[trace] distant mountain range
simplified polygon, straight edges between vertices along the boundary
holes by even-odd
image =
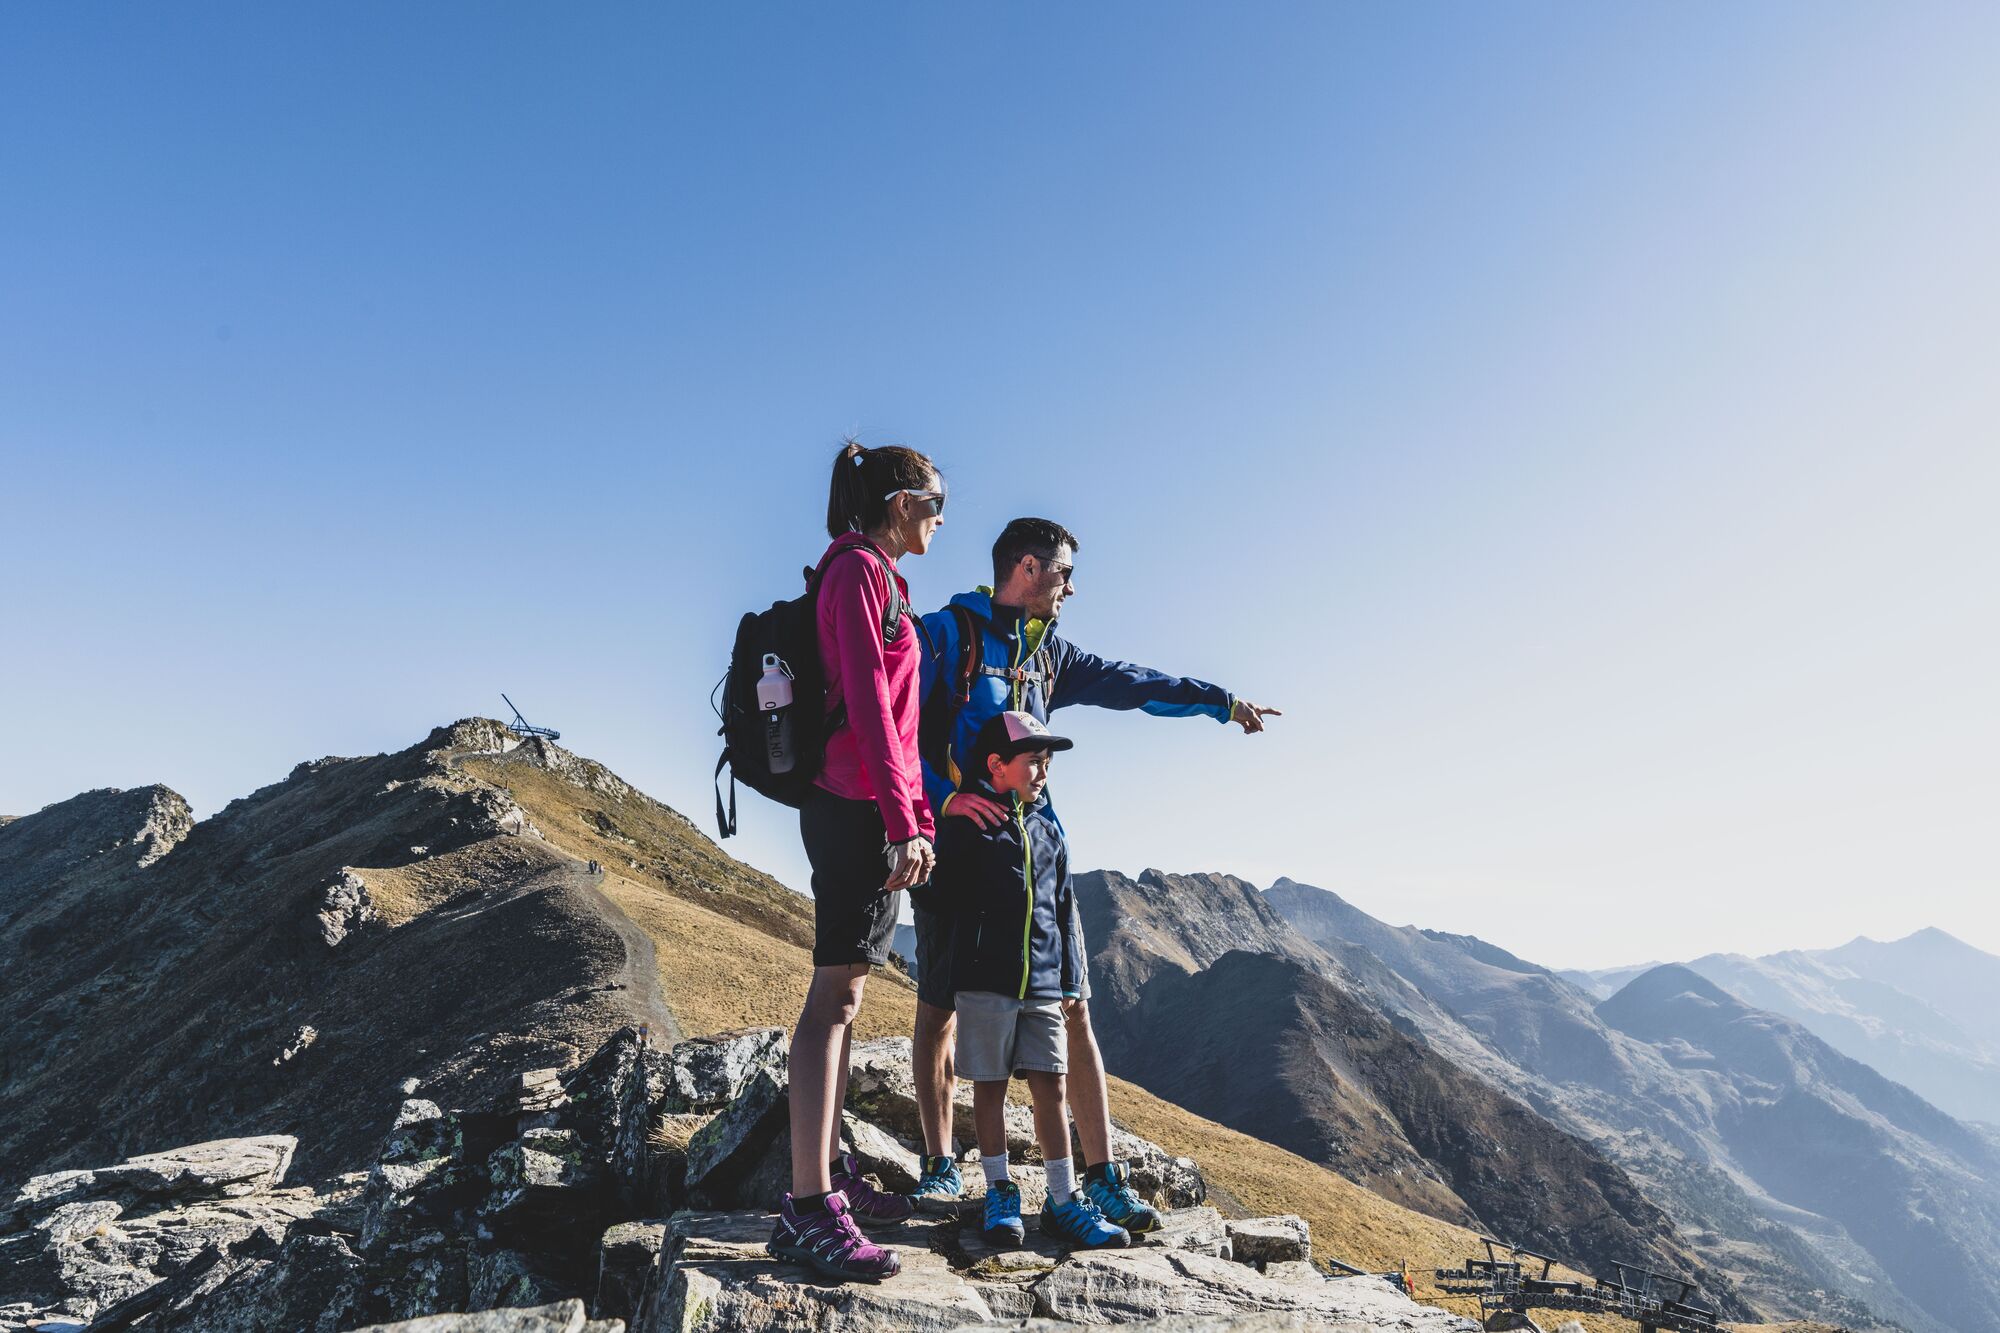
[[[1957,1117],[2000,1125],[2000,959],[1933,928],[1887,943],[1861,937],[1836,949],[1787,951],[1754,958],[1739,954],[1710,954],[1682,964],[1744,1002],[1794,1020],[1841,1053],[1865,1063]],[[1650,965],[1560,974],[1599,998],[1607,998]]]
[[[1384,924],[1323,889],[1283,879],[1261,894],[1229,876],[1173,876],[1150,870],[1136,880],[1106,873],[1078,877],[1092,953],[1093,1012],[1111,1069],[1210,1116],[1301,1152],[1412,1206],[1457,1220],[1460,1207],[1508,1239],[1600,1263],[1591,1242],[1699,1272],[1719,1304],[1861,1328],[1982,1331],[2000,1326],[2000,1163],[1985,1132],[1961,1122],[1782,1015],[1746,1003],[1687,968],[1647,968],[1611,1000],[1474,936]]]

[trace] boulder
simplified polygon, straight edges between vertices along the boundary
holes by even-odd
[[[1311,1258],[1309,1225],[1295,1214],[1261,1218],[1233,1220],[1226,1224],[1236,1261],[1261,1268],[1270,1263],[1309,1262]]]
[[[530,1257],[516,1251],[504,1250],[475,1254],[468,1260],[469,1298],[466,1305],[472,1308],[518,1307],[545,1305],[575,1295],[574,1288],[546,1272]]]
[[[363,1263],[341,1236],[303,1233],[290,1237],[269,1256],[222,1260],[206,1269],[186,1289],[165,1302],[142,1326],[151,1333],[259,1333],[271,1329],[313,1333],[334,1333],[351,1325],[363,1298]]]
[[[550,1105],[546,1093],[523,1106],[537,1118],[523,1118],[522,1128],[562,1126],[581,1134],[585,1159],[605,1170],[615,1197],[628,1214],[650,1208],[657,1200],[656,1155],[649,1143],[651,1132],[667,1103],[668,1054],[652,1045],[648,1029],[627,1027],[616,1032],[592,1056],[562,1081],[562,1104]]]
[[[891,1192],[906,1193],[915,1188],[921,1176],[922,1166],[918,1155],[889,1133],[855,1114],[843,1111],[842,1125],[846,1140],[863,1172],[875,1176],[883,1188]]]
[[[212,1262],[255,1239],[272,1249],[292,1225],[312,1216],[322,1201],[311,1189],[292,1189],[251,1197],[176,1200],[133,1196],[133,1190],[112,1188],[118,1178],[105,1171],[69,1172],[53,1191],[33,1183],[16,1196],[17,1202],[40,1213],[25,1219],[29,1225],[0,1238],[0,1293],[38,1313],[56,1312],[86,1319],[138,1297],[199,1262]],[[37,1194],[54,1199],[77,1193],[79,1183],[86,1189],[121,1193],[125,1198],[73,1198],[52,1204],[34,1201]],[[152,1179],[141,1176],[140,1184],[152,1188]]]
[[[464,1131],[457,1116],[446,1115],[434,1102],[412,1098],[403,1102],[363,1191],[362,1246],[373,1249],[390,1238],[421,1229],[435,1210],[421,1206],[425,1192],[459,1183],[464,1145]]]
[[[338,947],[353,934],[378,920],[366,883],[351,870],[344,869],[313,893],[310,913],[300,922],[300,931],[306,938],[318,941],[329,949]]]
[[[687,1145],[684,1180],[687,1196],[697,1201],[729,1199],[733,1186],[753,1171],[785,1124],[788,1111],[786,1089],[768,1070],[759,1070],[741,1094],[697,1132]]]
[[[643,1303],[666,1241],[667,1227],[663,1222],[640,1221],[616,1224],[607,1230],[601,1239],[598,1284],[591,1308],[595,1315],[629,1320],[633,1318]]]
[[[1162,1228],[1145,1235],[1143,1242],[1147,1247],[1198,1253],[1226,1260],[1234,1257],[1229,1225],[1213,1207],[1200,1206],[1164,1212]]]
[[[769,1073],[781,1083],[785,1081],[787,1038],[783,1029],[772,1027],[744,1029],[685,1039],[665,1053],[665,1109],[681,1113],[716,1110],[735,1100],[759,1072]]]
[[[487,1160],[488,1189],[479,1211],[487,1215],[528,1213],[571,1216],[594,1201],[587,1196],[590,1188],[600,1177],[585,1158],[583,1145],[576,1132],[563,1129],[532,1129],[492,1153]]]
[[[1160,1146],[1118,1127],[1114,1121],[1111,1146],[1113,1153],[1128,1165],[1132,1188],[1156,1207],[1172,1209],[1198,1206],[1207,1200],[1206,1184],[1192,1158],[1170,1154]]]

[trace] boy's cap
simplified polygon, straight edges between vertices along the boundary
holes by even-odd
[[[1051,734],[1043,724],[1031,714],[1024,711],[1006,711],[995,715],[983,724],[975,739],[971,758],[975,773],[984,777],[986,756],[994,754],[1007,761],[1023,752],[1039,750],[1061,751],[1073,748],[1074,743],[1071,739]]]

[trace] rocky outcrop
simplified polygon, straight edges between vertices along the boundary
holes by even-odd
[[[329,1333],[360,1327],[437,1333],[561,1329],[584,1333],[758,1330],[809,1321],[828,1330],[1062,1327],[1199,1315],[1223,1326],[1460,1329],[1464,1322],[1410,1303],[1399,1289],[1331,1283],[1309,1263],[1310,1239],[1298,1217],[1228,1220],[1200,1202],[1207,1190],[1194,1162],[1118,1130],[1140,1191],[1167,1211],[1165,1228],[1121,1255],[1074,1255],[1037,1235],[1021,1249],[995,1250],[977,1232],[983,1181],[958,1205],[935,1206],[887,1239],[903,1255],[904,1273],[881,1286],[823,1284],[763,1253],[790,1156],[782,1116],[787,1081],[782,1046],[770,1029],[720,1034],[661,1052],[637,1029],[621,1030],[572,1070],[519,1069],[489,1103],[454,1107],[413,1095],[398,1104],[369,1169],[310,1187],[285,1185],[297,1144],[286,1135],[212,1142],[31,1178],[8,1194],[0,1219],[0,1331],[51,1318],[179,1333],[251,1333],[274,1328]],[[845,1133],[864,1169],[889,1189],[915,1183],[914,1147],[864,1110],[910,1084],[907,1042],[866,1043],[867,1089],[844,1114]],[[1024,1155],[1012,1168],[1031,1212],[1045,1199],[1042,1170]]]

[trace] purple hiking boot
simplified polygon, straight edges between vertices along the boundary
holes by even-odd
[[[877,1189],[864,1178],[859,1164],[851,1154],[842,1154],[832,1165],[830,1174],[833,1188],[846,1196],[851,1216],[864,1227],[881,1228],[897,1226],[909,1220],[915,1214],[915,1204],[908,1196],[884,1192]]]
[[[801,1213],[795,1209],[791,1193],[784,1196],[771,1239],[765,1248],[774,1258],[805,1265],[836,1281],[879,1281],[900,1272],[900,1261],[893,1252],[868,1242],[858,1230],[844,1195],[838,1189],[825,1196],[825,1212]]]

